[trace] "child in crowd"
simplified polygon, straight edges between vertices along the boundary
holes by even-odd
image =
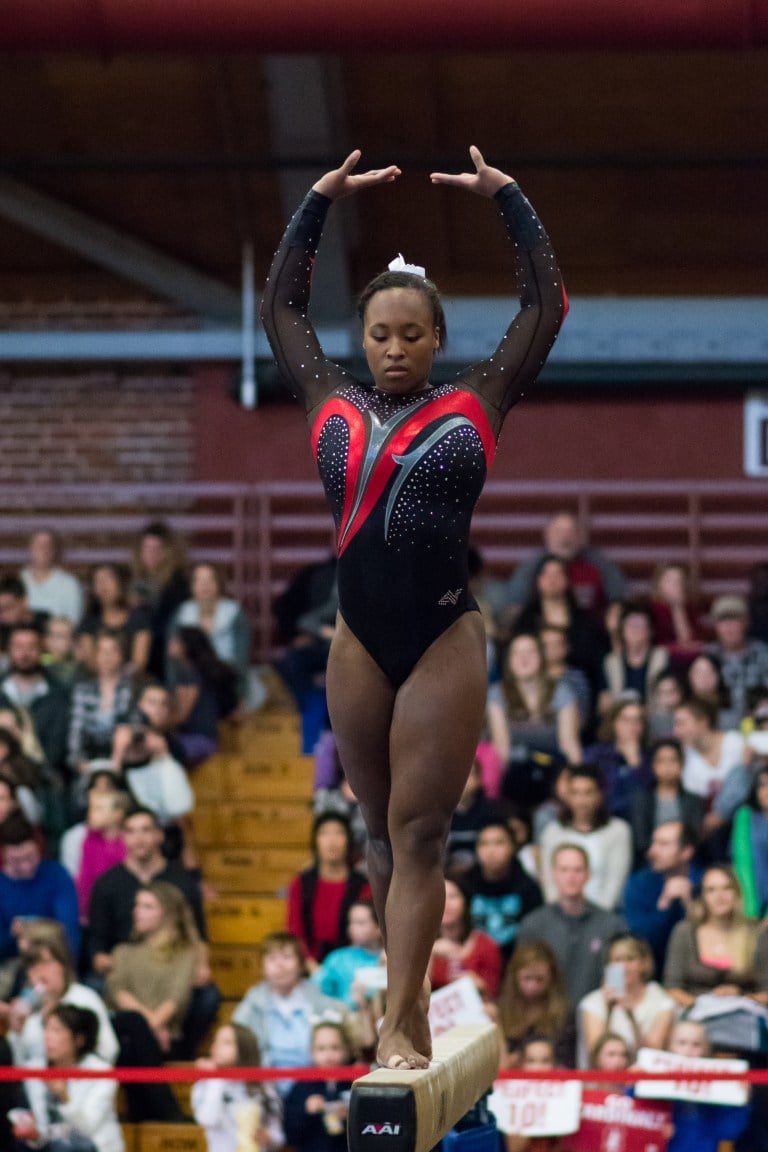
[[[356,1010],[365,999],[365,986],[356,985],[357,972],[366,968],[379,968],[383,966],[382,939],[374,906],[370,900],[357,900],[350,907],[347,920],[349,945],[331,951],[312,975],[312,979],[326,995],[345,1002],[350,1009]]]
[[[518,1065],[522,1070],[542,1072],[553,1071],[558,1067],[554,1042],[547,1036],[533,1034],[521,1043],[518,1049]],[[531,1137],[517,1134],[507,1133],[504,1137],[506,1152],[556,1152],[561,1146],[561,1138],[556,1136],[545,1136]]]
[[[281,1103],[271,1084],[238,1080],[212,1079],[196,1081],[192,1087],[191,1104],[195,1121],[205,1129],[208,1152],[269,1152],[285,1143],[281,1120]],[[196,1066],[202,1069],[251,1068],[260,1066],[261,1056],[258,1043],[253,1033],[243,1025],[230,1023],[220,1026],[215,1032],[208,1056],[197,1059]]]
[[[284,1122],[286,1142],[298,1152],[347,1152],[347,1122],[350,1091],[348,1082],[332,1080],[295,1083],[286,1096]],[[311,1057],[315,1067],[340,1067],[353,1063],[352,1046],[343,1025],[336,1022],[322,1021],[314,1026],[311,1041]]]
[[[590,1064],[591,1068],[610,1072],[627,1070],[630,1066],[633,1058],[633,1053],[625,1038],[617,1033],[608,1031],[601,1036],[593,1048],[590,1057]]]
[[[749,1121],[750,1105],[735,1106],[677,1101],[673,1105],[672,1118],[674,1133],[668,1144],[668,1152],[716,1152],[721,1141],[734,1141],[745,1129]],[[668,1048],[670,1052],[686,1057],[707,1057],[711,1055],[710,1046],[706,1030],[702,1023],[683,1019],[677,1022],[671,1032]]]

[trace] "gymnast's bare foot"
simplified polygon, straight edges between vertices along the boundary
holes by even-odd
[[[377,1061],[381,1067],[398,1070],[413,1070],[424,1069],[429,1066],[429,1056],[420,1050],[423,1046],[422,1028],[412,1029],[409,1022],[401,1027],[387,1028],[386,1017],[381,1026],[377,1054]]]

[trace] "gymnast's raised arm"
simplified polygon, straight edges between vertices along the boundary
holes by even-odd
[[[476,169],[474,173],[432,173],[431,182],[459,188],[495,199],[499,205],[509,236],[515,246],[515,259],[520,307],[493,355],[470,369],[462,377],[462,384],[478,392],[496,414],[497,432],[507,412],[521,397],[537,376],[551,348],[567,311],[567,300],[562,279],[550,241],[535,211],[512,177],[498,169],[488,166],[477,148],[471,146],[470,154]]]
[[[401,172],[396,166],[355,174],[354,169],[360,158],[360,150],[354,150],[339,168],[328,172],[317,181],[292,218],[283,236],[271,266],[262,303],[261,315],[266,334],[279,368],[295,395],[304,401],[307,411],[311,410],[345,379],[344,371],[325,357],[315,332],[307,317],[311,287],[312,269],[326,215],[332,201],[370,187],[394,181]]]

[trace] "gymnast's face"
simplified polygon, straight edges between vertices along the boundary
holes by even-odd
[[[375,293],[369,300],[363,319],[363,346],[376,389],[403,396],[419,390],[428,384],[434,355],[439,346],[440,331],[435,325],[430,301],[420,290],[412,288],[387,288]]]

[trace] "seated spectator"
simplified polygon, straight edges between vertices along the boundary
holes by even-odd
[[[480,831],[476,845],[477,863],[464,877],[464,885],[468,894],[472,926],[492,939],[501,950],[503,959],[507,960],[514,950],[519,925],[523,918],[543,902],[539,884],[523,869],[516,856],[517,845],[513,832],[505,820],[497,819],[486,824]]]
[[[739,731],[724,732],[718,729],[716,711],[713,706],[697,699],[689,699],[675,710],[674,734],[684,748],[683,785],[689,791],[703,797],[710,805],[720,790],[731,769],[743,762],[745,751],[745,740]]]
[[[630,690],[635,693],[644,704],[650,692],[651,686],[667,666],[669,656],[665,648],[655,645],[652,616],[649,607],[640,601],[625,603],[622,609],[619,633],[620,652],[611,651],[605,658],[603,667],[607,688],[600,710],[605,711],[611,702]]]
[[[339,815],[346,819],[349,824],[351,840],[351,859],[355,868],[367,873],[368,833],[359,803],[346,777],[342,774],[336,787],[316,787],[313,796],[313,810],[315,817],[333,814]]]
[[[95,638],[100,632],[107,630],[120,636],[130,666],[134,673],[145,672],[149,658],[151,639],[151,620],[149,610],[141,606],[129,607],[129,573],[121,565],[106,563],[94,568],[91,575],[88,604],[77,634],[77,651],[79,660],[86,666],[94,667],[95,651]]]
[[[174,884],[155,880],[137,892],[133,909],[133,929],[131,941],[116,946],[112,954],[112,966],[106,980],[105,999],[113,1011],[138,1012],[147,1022],[162,1052],[169,1056],[178,1047],[184,1019],[189,1006],[199,958],[199,943],[191,909],[180,890]]]
[[[197,765],[214,753],[218,747],[218,730],[220,722],[232,714],[238,706],[237,675],[234,669],[220,660],[216,654],[207,635],[199,628],[183,626],[175,629],[168,643],[167,684],[171,692],[173,733],[184,749],[184,763],[189,766]]]
[[[589,1067],[600,1071],[615,1072],[629,1070],[636,1051],[623,1037],[616,1033],[608,1031],[602,1033],[589,1055]],[[607,1087],[609,1091],[616,1091],[615,1083],[611,1082]]]
[[[31,823],[40,824],[44,818],[44,806],[42,800],[46,785],[46,776],[42,765],[24,754],[18,737],[7,728],[0,726],[0,774],[17,789],[17,795],[20,806]]]
[[[555,953],[546,942],[532,939],[521,942],[507,965],[497,1003],[499,1027],[504,1037],[506,1054],[502,1066],[507,1068],[520,1067],[521,1049],[526,1042],[534,1037],[545,1038],[554,1045],[558,1063],[568,1066],[573,1063],[575,1048],[572,1013],[569,1009],[568,999]]]
[[[286,1141],[299,1152],[347,1152],[347,1123],[349,1107],[349,1094],[343,1082],[334,1080],[295,1083],[285,1098],[284,1124]],[[312,1065],[319,1067],[342,1067],[354,1061],[353,1045],[341,1023],[320,1021],[313,1028],[310,1047]]]
[[[20,813],[6,819],[2,837],[3,865],[0,874],[0,964],[7,969],[15,969],[18,956],[17,936],[20,922],[32,915],[59,921],[65,926],[69,946],[73,955],[77,956],[79,944],[79,921],[76,892],[73,881],[65,869],[56,861],[43,858],[35,830]]]
[[[48,767],[60,781],[65,779],[67,767],[67,744],[70,710],[70,695],[41,664],[42,647],[40,633],[33,625],[21,624],[12,629],[8,642],[9,668],[0,681],[0,709],[24,710],[29,716]]]
[[[173,630],[179,627],[198,627],[207,635],[218,658],[236,670],[240,696],[245,700],[248,688],[250,656],[250,630],[246,616],[238,602],[225,596],[222,578],[212,565],[204,563],[194,566],[191,576],[191,599],[184,601],[174,615],[171,626]]]
[[[277,641],[280,646],[289,644],[300,635],[299,621],[304,614],[324,604],[331,594],[336,580],[337,560],[335,554],[320,562],[309,564],[301,568],[290,580],[286,588],[274,601],[273,610],[277,627]]]
[[[672,736],[674,722],[674,709],[683,702],[685,695],[683,684],[679,676],[674,671],[663,671],[652,684],[646,701],[649,736],[652,741]]]
[[[44,834],[36,819],[30,819],[30,810],[40,818],[40,807],[32,796],[31,803],[25,797],[26,789],[19,788],[13,780],[0,770],[0,867],[2,867],[4,857],[3,838],[6,822],[13,819],[18,814],[32,825],[35,837],[42,855],[44,855],[46,847]]]
[[[152,733],[164,739],[166,752],[175,760],[182,764],[184,757],[184,746],[175,736],[172,731],[171,697],[168,689],[157,681],[146,680],[140,686],[127,723],[119,724],[115,731],[112,752],[112,760],[117,764],[121,763],[124,750],[136,737],[139,731]]]
[[[747,803],[739,808],[734,817],[731,841],[731,858],[743,895],[744,912],[747,917],[759,919],[768,916],[768,759],[762,758],[756,763],[750,791]]]
[[[324,693],[324,677],[331,642],[335,633],[336,619],[339,604],[337,583],[335,577],[327,590],[326,597],[300,615],[295,624],[295,633],[287,649],[276,665],[277,670],[292,694],[300,710],[304,713],[313,694],[320,690]]]
[[[167,860],[162,851],[164,832],[154,813],[147,808],[134,808],[128,812],[123,823],[123,833],[126,849],[125,859],[102,874],[93,885],[89,908],[89,931],[91,966],[88,980],[96,986],[102,986],[113,965],[112,953],[116,946],[129,941],[133,930],[133,907],[138,890],[156,880],[174,884],[184,895],[192,910],[199,939],[197,968],[194,978],[191,1005],[184,1024],[184,1037],[187,1051],[193,1055],[216,1016],[220,1001],[220,994],[211,977],[208,955],[206,926],[200,887],[200,873],[186,869],[179,862]]]
[[[652,781],[645,789],[636,791],[631,798],[629,820],[634,842],[636,866],[640,866],[649,850],[655,829],[669,822],[679,822],[688,829],[702,830],[706,807],[704,798],[683,788],[683,771],[684,759],[682,747],[674,738],[658,740],[651,749],[650,758]]]
[[[125,785],[135,804],[152,812],[163,829],[165,838],[164,850],[168,856],[180,856],[186,868],[197,867],[197,860],[191,816],[195,798],[187,774],[181,764],[170,755],[165,737],[146,726],[136,726],[131,729],[131,738],[129,744],[119,747],[118,737],[112,759],[119,765]]]
[[[432,949],[428,973],[433,989],[438,989],[463,976],[469,976],[483,1000],[494,1001],[498,994],[502,971],[502,956],[499,947],[491,937],[473,927],[468,894],[456,879],[445,878],[446,895],[444,910],[438,934]]]
[[[9,1038],[13,1049],[15,1063],[25,1066],[42,1066],[45,1062],[44,1024],[46,1016],[56,1005],[67,1004],[87,1009],[95,1014],[98,1024],[94,1052],[109,1065],[114,1065],[118,1056],[118,1043],[106,1006],[96,991],[77,981],[72,955],[61,940],[49,933],[45,943],[32,944],[24,953],[24,967],[28,984],[34,992],[34,999],[22,998],[11,1003],[9,1019],[10,1025]]]
[[[476,846],[479,831],[489,820],[504,819],[504,811],[499,803],[487,799],[482,784],[482,767],[476,756],[472,763],[466,784],[452,818],[446,846],[445,871],[453,875],[466,872],[477,863]]]
[[[730,693],[731,706],[739,716],[745,716],[749,706],[749,693],[768,683],[768,644],[756,639],[748,639],[748,608],[746,600],[740,596],[727,595],[718,597],[713,603],[710,612],[714,625],[717,640],[706,648],[719,659],[724,681]]]
[[[738,712],[731,707],[730,694],[722,674],[722,669],[718,657],[710,652],[701,652],[690,664],[687,671],[688,696],[711,705],[716,710],[717,726],[720,730],[739,729],[742,717]]]
[[[633,694],[616,699],[604,719],[598,734],[600,742],[589,746],[584,753],[585,761],[596,766],[600,771],[603,792],[608,812],[625,820],[629,819],[634,795],[649,788],[652,778],[647,747],[647,735],[645,710],[638,697]]]
[[[87,926],[91,891],[97,878],[111,867],[123,861],[126,853],[122,830],[124,819],[131,805],[131,797],[122,790],[109,791],[89,790],[85,821],[70,828],[62,839],[60,859],[74,880],[77,892],[81,926]]]
[[[505,590],[508,621],[512,622],[529,598],[536,570],[544,554],[556,555],[567,563],[569,579],[577,604],[599,619],[609,601],[623,600],[627,593],[627,582],[616,565],[597,549],[587,547],[577,518],[571,512],[559,511],[550,518],[544,528],[544,549],[534,553],[518,565]]]
[[[28,563],[21,569],[20,576],[25,588],[28,604],[32,612],[41,612],[48,616],[65,616],[76,626],[80,621],[83,611],[83,594],[79,581],[61,566],[62,550],[60,538],[52,530],[37,530],[30,536],[28,547]]]
[[[195,1122],[204,1128],[210,1152],[229,1152],[237,1148],[239,1135],[246,1131],[251,1141],[249,1152],[270,1152],[286,1144],[281,1119],[282,1109],[278,1095],[269,1083],[222,1079],[198,1080],[192,1085],[191,1104]],[[238,1024],[228,1023],[217,1028],[211,1044],[209,1056],[197,1059],[196,1067],[204,1069],[257,1068],[261,1065],[261,1055],[257,1040],[250,1030]]]
[[[627,930],[624,918],[612,911],[602,909],[587,899],[585,893],[589,880],[589,857],[581,844],[565,842],[555,849],[549,868],[556,891],[555,899],[527,915],[520,926],[518,944],[537,940],[545,942],[558,958],[561,972],[567,991],[570,1009],[574,1011],[581,998],[599,985],[602,974],[602,953],[605,940]]]
[[[686,565],[675,561],[661,563],[654,573],[649,604],[656,643],[682,653],[695,651],[701,638],[701,628],[700,615],[692,600],[689,587],[690,577]]]
[[[187,573],[185,550],[181,539],[165,521],[157,520],[145,525],[134,546],[131,564],[131,578],[129,592],[129,604],[131,608],[141,608],[147,613],[151,637],[150,650],[145,669],[155,678],[164,681],[166,668],[166,650],[172,617],[179,606],[189,598],[190,591]]]
[[[26,1087],[39,1139],[47,1142],[44,1147],[63,1152],[84,1147],[82,1141],[90,1141],[96,1152],[123,1152],[124,1142],[117,1111],[117,1080],[73,1078],[57,1080],[29,1080]],[[44,1026],[44,1043],[47,1067],[52,1068],[104,1071],[111,1066],[95,1053],[100,1021],[92,1010],[68,1003],[58,1003],[47,1014]]]
[[[578,1016],[579,1050],[578,1066],[589,1067],[589,1056],[602,1035],[609,1031],[619,1034],[635,1053],[642,1047],[661,1048],[665,1046],[675,1014],[675,1003],[659,984],[652,979],[653,959],[648,943],[641,938],[626,934],[612,940],[608,946],[602,985],[580,1001]]]
[[[692,901],[697,894],[701,880],[701,868],[694,863],[695,833],[680,820],[671,820],[660,823],[654,830],[647,854],[648,866],[630,874],[623,896],[622,910],[632,933],[646,940],[653,954],[655,974],[660,977],[663,971],[668,941],[674,926],[685,917]]]
[[[528,1039],[522,1042],[516,1055],[517,1065],[522,1071],[541,1072],[554,1071],[558,1066],[555,1047],[550,1039],[532,1034]],[[502,1148],[507,1152],[559,1152],[562,1146],[560,1137],[554,1136],[531,1136],[506,1132],[503,1136]]]
[[[557,764],[565,760],[571,763],[578,762],[582,753],[579,734],[580,720],[576,700],[564,685],[556,686],[546,675],[540,642],[534,635],[519,634],[512,641],[504,661],[502,681],[489,687],[487,713],[492,744],[506,769],[502,790],[518,803],[534,806],[548,795]]]
[[[515,624],[515,632],[539,635],[545,626],[565,629],[570,663],[585,675],[589,683],[592,699],[596,699],[605,686],[602,663],[609,646],[606,634],[590,612],[578,606],[569,579],[567,562],[563,558],[548,553],[540,560],[535,573],[533,590]]]
[[[12,573],[6,573],[0,576],[0,648],[7,658],[10,635],[13,630],[22,625],[33,629],[41,635],[49,615],[45,612],[32,610],[28,603],[26,587],[20,577]]]
[[[305,964],[312,972],[331,950],[348,945],[347,926],[350,906],[357,900],[370,897],[370,888],[366,877],[351,866],[351,840],[349,824],[340,814],[329,813],[315,818],[311,837],[312,865],[295,876],[289,886],[287,902],[287,931],[300,940],[305,952]]]
[[[609,815],[601,788],[599,770],[589,765],[571,767],[567,796],[567,806],[560,819],[547,825],[542,834],[540,845],[541,852],[542,884],[546,898],[550,901],[556,899],[556,886],[550,863],[554,851],[562,842],[580,844],[588,854],[590,873],[586,893],[589,899],[603,908],[612,909],[617,905],[632,863],[632,845],[630,828],[626,821]]]
[[[73,687],[68,738],[68,765],[74,776],[75,802],[77,809],[83,810],[90,762],[110,758],[114,735],[117,724],[128,716],[134,691],[133,677],[126,666],[122,642],[118,634],[103,631],[97,634],[95,641],[95,676],[78,681]]]
[[[685,919],[675,926],[670,937],[664,971],[664,985],[675,1002],[683,1009],[691,1008],[700,995],[714,993],[718,995],[739,996],[768,991],[768,959],[759,937],[758,926],[745,918],[742,909],[740,886],[733,872],[727,866],[710,866],[703,875],[700,900],[692,903]]]
[[[41,660],[43,666],[69,691],[80,669],[75,652],[75,629],[71,620],[65,616],[50,616],[44,625]]]
[[[567,629],[544,623],[538,633],[543,652],[546,674],[556,687],[562,685],[570,691],[576,702],[579,714],[580,730],[583,735],[592,731],[596,700],[604,685],[602,681],[602,668],[600,671],[601,681],[594,693],[584,672],[571,664]]]
[[[382,937],[374,906],[370,900],[358,899],[349,906],[347,934],[350,944],[330,951],[312,974],[312,979],[325,995],[344,1002],[352,1011],[358,1007],[361,995],[365,996],[365,989],[356,987],[357,975],[364,968],[380,968],[385,965]]]
[[[324,995],[313,983],[304,977],[303,949],[300,941],[290,933],[279,932],[269,934],[261,943],[263,981],[248,990],[233,1014],[232,1021],[250,1029],[257,1038],[264,1066],[273,1068],[308,1066],[311,1062],[311,1038],[313,1021],[321,1018],[346,1022],[350,1019],[345,1005]]]

